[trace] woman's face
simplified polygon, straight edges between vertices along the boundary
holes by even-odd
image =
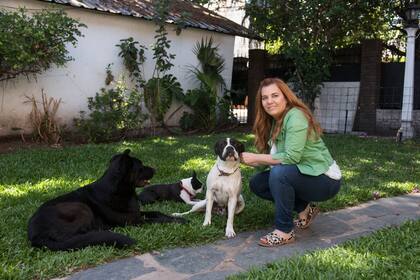
[[[286,106],[287,101],[280,89],[275,84],[271,84],[262,88],[261,93],[261,95],[262,105],[265,111],[271,116],[276,119],[282,113]]]

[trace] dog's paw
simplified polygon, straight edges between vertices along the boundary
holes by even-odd
[[[228,238],[234,238],[236,235],[235,231],[232,229],[226,229],[225,237],[226,236]]]
[[[203,226],[206,226],[211,225],[211,220],[206,220],[203,222]]]

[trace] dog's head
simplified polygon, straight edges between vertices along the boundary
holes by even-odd
[[[201,193],[202,191],[202,182],[198,181],[200,180],[198,179],[195,171],[193,171],[192,177],[186,178],[181,180],[183,186],[189,190],[191,190],[195,193]]]
[[[221,160],[226,161],[239,161],[239,155],[246,150],[243,144],[237,140],[232,138],[224,138],[226,139],[221,139],[217,141],[214,148],[216,154]]]
[[[124,183],[129,186],[142,187],[148,184],[150,179],[154,176],[155,170],[151,167],[143,165],[142,161],[136,158],[129,155],[130,151],[128,148],[122,154],[118,154],[113,156],[110,162],[110,167],[108,170],[116,177],[121,178]]]

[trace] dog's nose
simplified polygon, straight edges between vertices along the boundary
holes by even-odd
[[[230,146],[226,148],[226,151],[227,155],[232,156],[235,154],[235,151],[233,147]]]

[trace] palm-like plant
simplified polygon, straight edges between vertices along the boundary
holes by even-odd
[[[195,47],[193,48],[193,52],[196,56],[200,63],[199,67],[192,67],[192,72],[195,76],[201,83],[201,86],[211,89],[211,93],[217,95],[217,91],[219,87],[221,88],[225,86],[225,83],[222,74],[225,66],[224,63],[224,59],[219,55],[218,50],[218,46],[214,46],[212,37],[203,39],[201,41],[196,43]]]
[[[222,74],[224,67],[224,59],[218,54],[218,46],[214,46],[213,39],[210,37],[197,42],[193,50],[199,62],[199,66],[191,67],[191,72],[193,76],[199,83],[199,88],[188,91],[185,97],[184,101],[194,112],[194,114],[185,113],[183,119],[181,119],[181,126],[187,129],[192,127],[199,128],[204,128],[210,131],[214,129],[217,123],[216,108],[218,101],[218,92],[224,90],[225,84]]]

